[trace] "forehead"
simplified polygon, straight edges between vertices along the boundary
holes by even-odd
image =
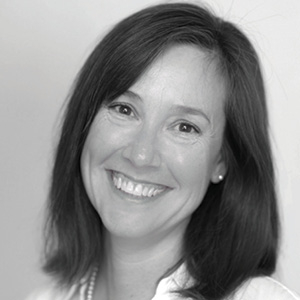
[[[140,78],[132,87],[132,90],[137,92],[143,99],[148,97],[165,101],[169,100],[175,104],[183,105],[186,103],[195,106],[214,106],[223,105],[226,93],[225,81],[218,71],[218,60],[210,53],[195,46],[187,45],[177,45],[169,48],[158,57]]]

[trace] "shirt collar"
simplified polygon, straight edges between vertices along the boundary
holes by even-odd
[[[179,294],[173,292],[191,286],[193,282],[193,279],[189,275],[185,264],[183,263],[178,269],[174,271],[171,275],[167,277],[162,279],[159,283],[157,287],[155,295],[152,299],[153,300],[174,300],[181,299]]]

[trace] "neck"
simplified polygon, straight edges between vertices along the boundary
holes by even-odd
[[[121,299],[152,299],[155,293],[158,282],[181,258],[181,253],[182,235],[174,237],[167,236],[153,238],[129,239],[112,236],[107,233],[105,238],[106,242],[105,258],[101,268],[96,291],[98,295],[102,295],[101,299],[112,299],[116,300]]]

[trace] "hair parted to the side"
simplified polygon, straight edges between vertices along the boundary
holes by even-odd
[[[225,108],[226,124],[224,136],[223,153],[227,166],[226,178],[219,184],[211,184],[202,203],[194,213],[185,234],[183,258],[195,283],[192,287],[179,291],[183,295],[198,299],[222,299],[230,294],[249,277],[264,274],[270,274],[275,270],[278,242],[278,219],[273,166],[268,131],[268,120],[264,87],[258,58],[250,42],[236,26],[215,16],[205,8],[185,3],[174,3],[153,6],[136,13],[117,24],[96,47],[86,62],[77,78],[66,110],[52,176],[52,185],[50,190],[44,270],[57,278],[60,283],[68,285],[82,278],[102,256],[102,222],[89,200],[84,188],[80,171],[80,158],[83,146],[93,120],[103,102],[112,100],[126,91],[143,73],[146,69],[166,48],[176,44],[188,44],[195,45],[205,51],[215,59],[220,73],[227,82],[227,91]]]

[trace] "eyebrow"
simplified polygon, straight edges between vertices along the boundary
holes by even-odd
[[[139,95],[130,90],[128,90],[126,91],[122,94],[131,98],[136,99],[141,101],[142,99]]]
[[[205,112],[201,109],[193,107],[191,107],[183,105],[174,105],[171,109],[172,112],[176,113],[191,114],[189,115],[201,116],[205,118],[209,123],[211,123],[209,118]],[[124,92],[124,95],[140,101],[142,101],[142,99],[139,95],[134,92],[130,90],[128,90]]]
[[[181,113],[193,115],[197,116],[201,116],[204,117],[210,124],[210,120],[206,113],[201,109],[187,106],[183,105],[176,105],[172,108],[172,112],[173,111],[177,113]]]

